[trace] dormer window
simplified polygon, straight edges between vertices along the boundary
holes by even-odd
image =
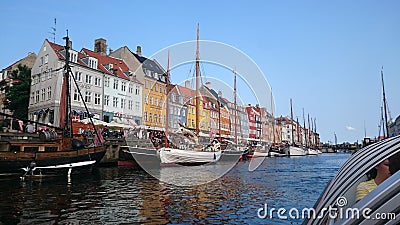
[[[97,62],[98,62],[96,58],[90,57],[88,59],[88,67],[92,68],[93,69],[97,69]]]
[[[76,51],[72,50],[70,50],[69,53],[69,61],[74,62],[72,63],[77,63],[78,53]]]

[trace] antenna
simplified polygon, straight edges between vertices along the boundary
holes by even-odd
[[[54,25],[55,26],[51,27],[52,32],[48,32],[54,37],[52,37],[53,41],[54,44],[56,40],[56,18],[54,18]]]

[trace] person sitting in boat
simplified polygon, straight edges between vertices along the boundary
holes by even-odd
[[[35,128],[33,124],[32,123],[28,123],[26,127],[26,132],[29,133],[34,133],[35,132]]]
[[[356,200],[357,202],[364,198],[365,196],[373,190],[380,184],[385,181],[388,177],[390,177],[391,173],[389,169],[389,159],[386,159],[375,167],[367,174],[368,180],[364,182],[362,182],[357,186],[356,193]]]

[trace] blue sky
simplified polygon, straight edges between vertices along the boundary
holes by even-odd
[[[107,39],[108,48],[116,49],[125,45],[134,50],[141,44],[143,55],[148,57],[168,46],[195,39],[197,22],[201,27],[201,39],[215,41],[227,44],[241,51],[253,60],[262,71],[272,88],[275,100],[276,115],[290,115],[289,98],[293,99],[294,114],[302,123],[302,109],[317,121],[317,129],[324,142],[333,141],[335,131],[339,142],[361,140],[364,136],[364,123],[367,136],[373,137],[378,135],[378,127],[382,102],[380,71],[384,65],[385,87],[390,112],[393,119],[400,114],[400,106],[397,102],[399,96],[400,72],[400,1],[394,1],[232,1],[123,1],[105,2],[88,0],[84,1],[12,1],[6,0],[0,2],[1,13],[0,20],[2,31],[0,46],[0,67],[3,68],[32,52],[37,53],[45,38],[52,39],[51,30],[55,18],[57,18],[56,42],[61,44],[67,28],[75,50],[85,47],[93,50],[94,39],[101,37]],[[215,73],[219,71],[209,67],[209,72]],[[206,73],[208,68],[204,66]]]

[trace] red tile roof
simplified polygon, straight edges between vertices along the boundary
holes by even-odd
[[[123,79],[130,80],[129,77],[123,72],[129,72],[129,68],[128,67],[122,59],[120,59],[105,55],[101,55],[101,54],[85,48],[84,48],[80,51],[85,54],[82,56],[86,57],[85,55],[93,57],[98,59],[98,70],[99,70],[107,74],[114,75],[118,77]],[[105,66],[110,64],[114,65],[113,66],[113,71],[108,70]]]

